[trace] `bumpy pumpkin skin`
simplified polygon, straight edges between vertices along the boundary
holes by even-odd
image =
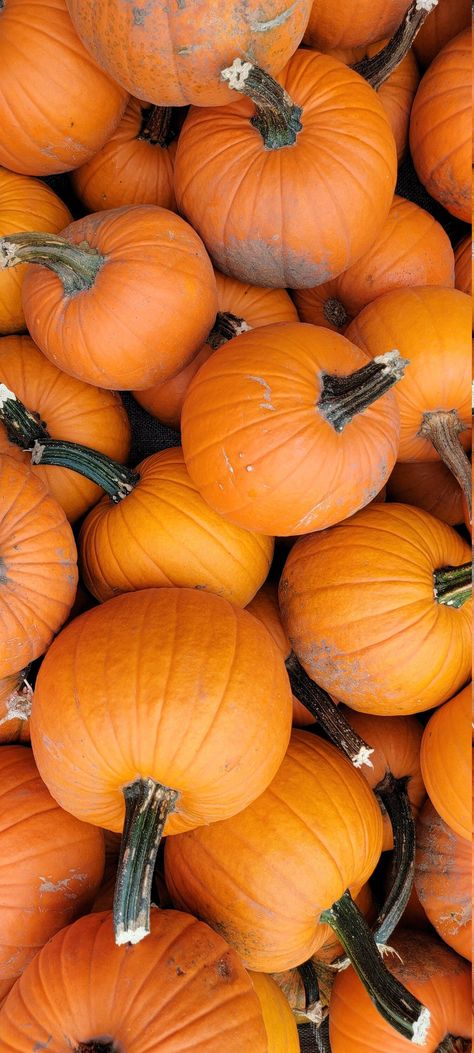
[[[367,45],[393,33],[403,18],[410,5],[409,0],[392,0],[388,3],[384,0],[313,0],[309,22],[304,37],[304,43],[324,52],[338,48],[342,49]]]
[[[268,1053],[300,1053],[300,1045],[296,1021],[289,1004],[283,993],[273,979],[268,974],[251,972],[249,974],[260,1003],[268,1040]]]
[[[0,164],[13,171],[29,175],[49,175],[67,171],[82,164],[97,152],[112,134],[119,122],[127,101],[127,94],[95,64],[74,31],[64,0],[9,0],[0,7],[0,67],[2,71],[2,97],[0,101],[0,124],[3,133],[0,145]]]
[[[453,215],[469,223],[471,219],[472,186],[471,163],[471,93],[472,72],[471,33],[470,27],[462,32],[445,46],[435,59],[422,79],[412,110],[410,129],[410,145],[413,161],[419,178],[429,193]]]
[[[472,12],[470,0],[438,0],[438,3],[415,38],[413,49],[417,59],[421,67],[428,67],[436,56],[446,44],[463,30],[471,24]]]
[[[421,749],[421,763],[423,775],[429,797],[440,816],[457,835],[470,841],[472,827],[471,808],[472,786],[472,685],[469,684],[432,715],[424,731]]]
[[[1,815],[0,836],[0,1000],[37,952],[52,935],[80,914],[88,910],[101,881],[104,868],[104,846],[102,832],[92,826],[82,823],[60,808],[50,795],[39,776],[31,751],[19,745],[1,745],[0,754]],[[2,1043],[6,1040],[2,1025]]]
[[[297,656],[311,678],[352,709],[384,716],[410,715],[441,704],[457,691],[471,674],[471,600],[457,610],[435,601],[433,571],[438,568],[461,565],[471,559],[470,546],[451,528],[418,509],[400,504],[374,504],[334,528],[300,539],[290,552],[280,581],[279,600],[283,623]]]
[[[468,960],[472,960],[472,881],[471,877],[472,859],[472,849],[469,841],[457,836],[441,818],[428,799],[420,814],[417,822],[416,849],[415,886],[421,903],[430,921],[444,942]]]
[[[452,526],[456,526],[463,522],[463,496],[460,486],[447,466],[441,461],[418,462],[397,462],[387,483],[388,500],[414,505]]]
[[[39,1048],[86,1050],[92,1039],[110,1042],[110,1048],[139,1053],[152,1049],[158,1053],[181,1053],[192,1047],[194,1053],[222,1053],[223,1035],[228,1053],[267,1053],[268,1048],[260,1004],[250,979],[234,951],[216,934],[190,916],[176,912],[152,909],[151,934],[136,946],[117,947],[114,943],[112,917],[109,912],[96,913],[82,918],[55,936],[31,964],[6,1002],[2,1014],[2,1044],[9,1053],[31,1053],[33,1034]]]
[[[472,289],[472,237],[469,233],[457,246],[455,252],[455,282],[456,288],[470,296]]]
[[[59,233],[71,220],[71,215],[67,207],[49,186],[37,180],[0,168],[0,237],[18,232],[29,230],[41,230],[52,233]],[[0,335],[19,332],[26,328],[21,299],[21,289],[26,266],[19,266],[15,268],[0,271]]]
[[[352,70],[330,57],[300,48],[276,79],[302,111],[302,127],[293,146],[267,150],[259,132],[250,122],[255,107],[247,98],[238,98],[223,109],[191,109],[181,130],[176,157],[175,186],[178,208],[200,234],[217,268],[243,281],[280,288],[312,287],[335,278],[367,251],[387,217],[395,190],[396,148],[388,118],[373,89]],[[363,169],[363,181],[356,175]]]
[[[467,1039],[471,1037],[471,976],[468,964],[436,938],[424,933],[405,931],[390,940],[401,959],[396,954],[385,956],[385,963],[391,972],[430,1010],[431,1020],[423,1049],[428,1053],[436,1053],[439,1045],[449,1034]],[[406,1053],[416,1047],[392,1028],[376,1010],[353,969],[349,968],[337,973],[330,1002],[330,1038],[332,1053],[370,1053],[374,1049],[389,1053]]]
[[[227,104],[231,96],[230,90],[220,78],[220,71],[231,64],[236,56],[252,56],[252,60],[274,75],[280,71],[298,46],[309,18],[311,0],[298,0],[283,10],[278,0],[237,0],[222,0],[218,7],[208,0],[201,0],[198,6],[180,3],[170,6],[163,0],[153,0],[144,8],[131,8],[126,0],[67,0],[69,12],[79,35],[98,64],[132,95],[158,105],[183,106],[191,103],[202,107]]]

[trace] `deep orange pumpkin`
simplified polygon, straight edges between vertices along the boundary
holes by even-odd
[[[386,0],[313,0],[309,22],[304,37],[304,42],[308,45],[322,51],[338,48],[342,49],[367,45],[393,33],[403,18],[410,5],[410,0],[392,0],[387,5]]]
[[[414,51],[417,59],[422,67],[428,67],[433,60],[445,45],[471,23],[472,11],[470,0],[439,0],[436,7],[418,34],[414,43]]]
[[[458,525],[463,522],[463,502],[461,488],[449,468],[441,461],[420,462],[397,462],[387,483],[388,500],[414,505],[452,526]]]
[[[421,750],[421,763],[423,776],[428,794],[439,815],[460,836],[470,841],[472,832],[471,806],[472,736],[472,686],[468,685],[431,716],[424,732]]]
[[[273,978],[267,974],[262,973],[250,972],[249,976],[260,1003],[268,1041],[268,1053],[300,1053],[300,1045],[296,1022],[287,999]]]
[[[472,235],[468,234],[458,244],[455,251],[455,282],[456,288],[465,293],[471,296],[472,286]]]
[[[459,836],[441,819],[429,799],[420,813],[417,826],[417,841],[415,875],[415,885],[421,903],[429,919],[443,941],[468,960],[472,960],[472,847],[470,842]]]
[[[282,625],[278,603],[278,592],[276,583],[266,581],[249,604],[247,609],[265,625],[280,650],[285,661],[291,656],[291,645]],[[300,727],[310,726],[315,722],[315,718],[293,693],[293,726]]]
[[[30,742],[29,723],[29,718],[31,711],[32,690],[24,676],[23,671],[4,678],[0,682],[0,743]]]

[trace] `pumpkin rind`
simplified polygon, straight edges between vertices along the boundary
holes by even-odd
[[[427,801],[420,813],[417,825],[417,841],[415,875],[415,887],[421,904],[429,920],[445,943],[468,960],[472,960],[472,847],[470,842],[459,836],[443,821],[434,808],[431,801]]]
[[[472,10],[470,0],[438,0],[437,5],[415,39],[414,46],[414,52],[418,61],[422,67],[428,67],[436,56],[446,44],[465,28],[471,24]]]
[[[471,804],[472,792],[471,776],[472,768],[472,688],[469,684],[431,716],[424,730],[420,757],[423,776],[429,797],[439,815],[458,835],[470,841],[472,830]]]
[[[249,974],[260,1003],[268,1040],[268,1053],[300,1053],[299,1039],[296,1022],[287,1000],[275,981],[268,974],[251,972]]]
[[[455,252],[455,282],[456,288],[470,296],[472,289],[472,235],[469,234],[458,243]]]
[[[461,488],[449,469],[442,461],[417,462],[397,462],[387,483],[388,500],[417,506],[451,526],[456,526],[463,522],[463,498]]]
[[[403,18],[410,5],[410,0],[393,0],[388,4],[383,0],[313,0],[309,21],[304,38],[305,44],[323,51],[338,48],[349,48],[369,44],[393,33]]]

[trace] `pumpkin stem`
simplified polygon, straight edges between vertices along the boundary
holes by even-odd
[[[324,315],[329,322],[338,329],[343,329],[349,324],[349,317],[342,302],[338,299],[334,297],[330,297],[325,301],[323,311]]]
[[[454,1036],[450,1034],[445,1037],[445,1038],[439,1045],[436,1050],[436,1053],[468,1053],[468,1051],[472,1051],[472,1041],[469,1039]]]
[[[390,40],[383,49],[371,57],[366,57],[351,67],[363,77],[377,91],[405,58],[417,35],[430,13],[437,6],[438,0],[413,0],[404,19]]]
[[[331,907],[320,914],[320,921],[331,926],[349,957],[353,967],[380,1015],[397,1031],[415,1045],[424,1045],[430,1022],[430,1011],[389,972],[377,947],[373,934],[364,917],[352,899],[350,892],[346,891]]]
[[[44,266],[54,271],[63,283],[65,294],[69,296],[91,288],[98,272],[104,262],[104,257],[85,242],[78,246],[59,236],[47,233],[26,232],[0,238],[0,271],[24,263],[31,263]]]
[[[40,419],[39,415],[28,410],[12,391],[7,388],[5,384],[0,384],[0,421],[4,426],[10,441],[24,450],[30,450],[36,440],[41,441],[50,438],[45,423]]]
[[[373,790],[386,809],[392,825],[394,845],[391,870],[391,887],[388,895],[375,923],[374,936],[377,944],[386,945],[390,937],[398,924],[408,902],[412,889],[414,876],[416,835],[413,815],[407,792],[407,778],[396,778],[388,770],[383,778]]]
[[[329,1017],[327,1016],[320,1025],[312,1029],[312,1039],[314,1043],[314,1047],[315,1053],[331,1053],[331,1049],[329,1031]]]
[[[80,1043],[74,1049],[73,1053],[118,1053],[117,1048],[112,1041],[93,1040],[84,1043]]]
[[[176,134],[172,126],[173,108],[154,105],[147,107],[142,107],[142,123],[138,134],[137,139],[146,141],[151,145],[156,145],[162,148],[166,148],[173,140]]]
[[[295,653],[293,651],[285,662],[292,690],[295,695],[321,725],[326,734],[342,751],[356,768],[364,766],[373,767],[370,757],[374,751],[357,733],[351,726],[342,712],[332,699],[329,694],[312,680],[301,665]]]
[[[266,149],[272,150],[293,145],[302,126],[301,121],[302,109],[294,103],[283,87],[261,68],[237,57],[231,66],[221,71],[221,79],[228,81],[230,87],[252,99],[256,108],[256,113],[251,119],[251,123],[260,133]]]
[[[462,489],[469,511],[469,519],[472,520],[472,486],[471,465],[458,436],[468,428],[460,418],[456,409],[449,411],[439,411],[425,412],[419,434],[425,438],[429,439],[437,452],[454,476]]]
[[[0,719],[0,726],[11,721],[18,718],[21,722],[29,720],[31,713],[33,693],[33,689],[24,676],[21,682],[22,686],[17,687],[8,698],[6,704],[6,713],[4,717]]]
[[[327,1015],[330,999],[331,990],[334,979],[334,973],[322,962],[318,962],[317,958],[312,958],[296,968],[303,984],[305,995],[305,1006],[304,1015],[310,1023],[319,1027]]]
[[[322,387],[317,407],[321,415],[337,432],[341,432],[356,414],[363,412],[377,400],[402,378],[408,362],[396,349],[375,358],[350,375],[321,374]]]
[[[252,327],[241,318],[229,312],[217,312],[216,319],[214,325],[210,332],[206,342],[215,350],[224,345],[227,341],[244,332],[250,331]]]
[[[179,792],[161,785],[152,778],[138,778],[123,788],[125,803],[125,819],[115,889],[113,911],[115,938],[116,944],[137,943],[150,933],[150,902],[154,865],[167,817],[174,809]]]
[[[84,476],[101,487],[110,497],[114,503],[118,503],[130,493],[140,480],[139,474],[135,471],[114,461],[106,455],[82,445],[66,441],[47,438],[43,440],[36,440],[33,446],[31,460],[33,464],[53,465],[68,468]]]
[[[297,971],[301,978],[303,984],[305,995],[305,1007],[306,1011],[311,1008],[314,1004],[319,1002],[320,995],[319,990],[318,976],[311,958],[297,967]]]
[[[435,598],[438,603],[457,608],[462,607],[465,602],[472,597],[472,563],[468,562],[459,566],[453,567],[445,567],[438,569],[433,572]]]

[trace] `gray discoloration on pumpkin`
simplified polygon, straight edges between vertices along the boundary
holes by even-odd
[[[75,870],[72,870],[69,877],[64,878],[54,882],[48,878],[40,876],[39,892],[44,893],[50,893],[63,892],[65,899],[76,899],[78,894],[70,888],[70,882],[80,882],[86,880],[87,876],[85,873],[81,873]]]
[[[6,567],[4,560],[0,556],[0,586],[8,584],[8,579]]]
[[[253,32],[264,33],[268,32],[279,27],[288,21],[298,8],[298,0],[291,4],[291,6],[272,19],[265,21],[260,21],[254,18],[249,20],[249,26]]]
[[[309,251],[298,253],[276,240],[267,241],[262,238],[239,239],[231,236],[224,245],[214,245],[208,240],[208,249],[218,269],[224,273],[241,281],[256,285],[275,288],[289,287],[295,289],[320,285],[335,277],[327,256],[311,256]]]
[[[262,386],[264,394],[263,395],[263,402],[259,404],[262,409],[274,411],[275,407],[272,403],[272,393],[269,384],[261,377],[254,375],[247,375],[246,379],[257,383]]]

